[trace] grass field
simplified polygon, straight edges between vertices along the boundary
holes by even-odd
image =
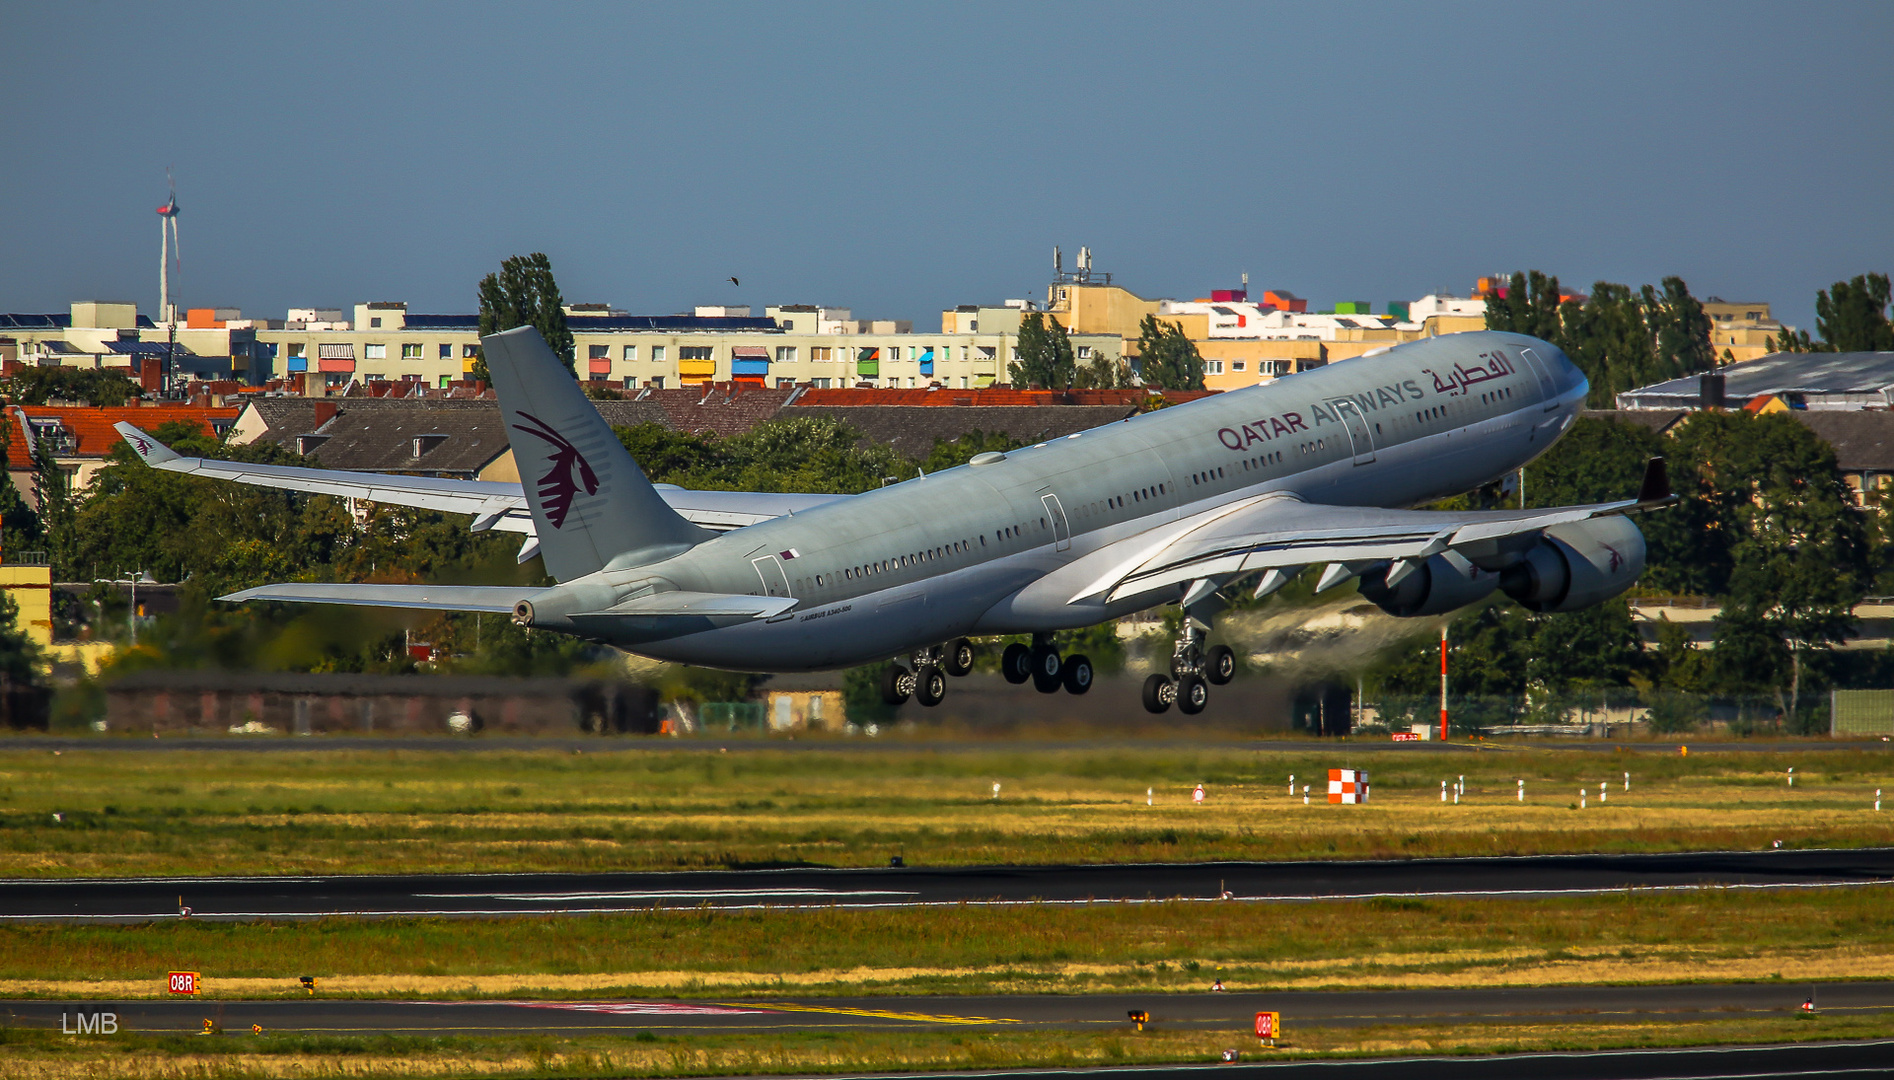
[[[1292,752],[1154,746],[1064,750],[784,749],[735,743],[730,751],[466,752],[419,749],[250,753],[27,749],[20,742],[0,752],[0,876],[652,869],[773,865],[883,865],[896,853],[913,865],[1174,861],[1757,848],[1772,844],[1850,846],[1894,844],[1894,815],[1871,810],[1875,788],[1894,790],[1894,753],[1795,746],[1768,753],[1676,753],[1472,748],[1453,754],[1376,752],[1341,743]],[[1320,796],[1330,767],[1371,768],[1375,795],[1369,806],[1331,807]],[[1440,783],[1466,776],[1467,796],[1461,805],[1440,803]],[[1289,775],[1314,786],[1313,806],[1288,793]],[[1209,802],[1193,808],[1188,792],[1204,783]],[[1610,802],[1596,804],[1599,782],[1609,784]],[[1576,809],[1581,786],[1592,805]]]
[[[1274,1050],[1260,1049],[1248,1031],[1011,1032],[990,1034],[915,1032],[833,1034],[584,1037],[422,1038],[228,1034],[210,1037],[129,1035],[80,1038],[40,1032],[0,1031],[0,1080],[76,1080],[107,1076],[136,1080],[365,1077],[663,1077],[1038,1067],[1118,1066],[1166,1062],[1215,1063],[1224,1049],[1237,1049],[1246,1061],[1426,1054],[1482,1055],[1529,1051],[1779,1043],[1894,1036],[1894,1016],[1870,1015],[1730,1019],[1649,1023],[1445,1025],[1286,1029],[1288,1037]]]
[[[1824,982],[1894,978],[1894,897],[1885,885],[1777,891],[1710,890],[1526,899],[1369,900],[1314,903],[1194,902],[873,910],[789,909],[731,912],[705,909],[623,915],[479,920],[332,920],[267,924],[181,921],[129,926],[0,925],[0,996],[127,998],[163,996],[165,972],[180,968],[201,971],[206,994],[226,998],[299,996],[298,975],[317,974],[325,996],[447,998],[917,994],[1058,993],[1204,989],[1217,977],[1233,990],[1398,988],[1751,981]]]

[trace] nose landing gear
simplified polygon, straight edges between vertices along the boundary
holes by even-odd
[[[1182,634],[1175,645],[1170,663],[1171,675],[1153,674],[1144,683],[1142,698],[1144,706],[1152,714],[1163,714],[1174,704],[1186,715],[1200,714],[1207,705],[1210,685],[1226,685],[1235,675],[1235,658],[1232,649],[1221,645],[1205,650],[1203,646],[1204,631],[1194,619],[1185,618]]]

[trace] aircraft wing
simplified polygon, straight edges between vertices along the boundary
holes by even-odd
[[[221,601],[235,603],[257,600],[402,608],[424,610],[512,613],[519,603],[548,590],[539,586],[467,586],[412,584],[285,583],[255,587],[217,598]],[[794,598],[682,591],[668,591],[630,599],[607,609],[573,614],[574,620],[622,618],[649,619],[690,618],[745,619],[770,618],[797,605]]]
[[[1443,512],[1309,504],[1290,494],[1264,495],[1191,517],[1151,536],[1124,541],[1125,555],[1072,597],[1072,603],[1102,597],[1108,602],[1187,582],[1226,581],[1258,571],[1299,569],[1318,562],[1331,564],[1332,583],[1360,570],[1379,562],[1419,561],[1453,548],[1472,556],[1509,538],[1565,523],[1653,508],[1672,501],[1662,459],[1652,459],[1638,497],[1614,502],[1532,510]]]
[[[261,586],[220,597],[221,601],[236,603],[254,600],[389,607],[425,610],[493,612],[510,613],[518,602],[546,590],[539,586],[476,586],[326,583],[287,583]]]
[[[262,486],[471,515],[473,531],[499,530],[533,535],[536,530],[519,483],[468,480],[246,463],[181,456],[131,423],[119,422],[115,427],[146,465],[175,472]],[[699,491],[668,485],[656,485],[661,496],[686,519],[704,528],[727,532],[848,496],[819,494]],[[521,561],[531,556],[535,546],[529,542]]]

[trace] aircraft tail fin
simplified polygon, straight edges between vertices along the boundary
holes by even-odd
[[[562,582],[600,570],[609,564],[638,565],[666,558],[714,536],[678,515],[658,493],[536,329],[529,325],[482,338],[482,345],[548,572]]]

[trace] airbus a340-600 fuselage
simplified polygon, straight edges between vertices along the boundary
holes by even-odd
[[[1366,598],[1399,617],[1445,613],[1499,591],[1537,611],[1576,610],[1624,591],[1643,570],[1643,537],[1624,515],[1668,500],[1660,462],[1654,462],[1636,499],[1552,509],[1441,512],[1403,509],[1500,479],[1547,449],[1581,408],[1588,382],[1555,346],[1517,334],[1482,332],[1434,338],[1133,418],[852,497],[686,491],[652,486],[535,331],[521,327],[483,340],[524,486],[183,459],[126,424],[120,430],[155,468],[470,514],[475,528],[529,533],[521,559],[540,552],[555,586],[502,587],[287,583],[259,587],[225,598],[508,612],[523,625],[600,640],[653,658],[758,672],[833,669],[908,655],[883,678],[889,700],[940,701],[946,673],[963,674],[971,664],[970,635],[1033,634],[1034,647],[1012,646],[1001,665],[1010,679],[1082,694],[1092,681],[1089,660],[1059,657],[1050,635],[1174,601],[1187,613],[1168,676],[1154,673],[1144,688],[1147,708],[1202,709],[1209,684],[1227,680],[1235,665],[1227,649],[1204,650],[1203,637],[1226,589],[1255,580],[1258,596],[1319,564],[1319,590],[1356,577]]]
[[[1475,333],[1435,338],[1135,417],[730,532],[658,564],[600,574],[616,595],[654,585],[712,593],[761,592],[798,601],[782,615],[679,636],[663,624],[583,627],[630,651],[667,660],[770,672],[856,666],[964,635],[1026,634],[1084,627],[1180,598],[1183,590],[1072,600],[1142,538],[1222,506],[1270,493],[1288,493],[1309,504],[1402,508],[1466,491],[1514,472],[1548,447],[1582,407],[1588,382],[1557,348],[1513,333]]]

